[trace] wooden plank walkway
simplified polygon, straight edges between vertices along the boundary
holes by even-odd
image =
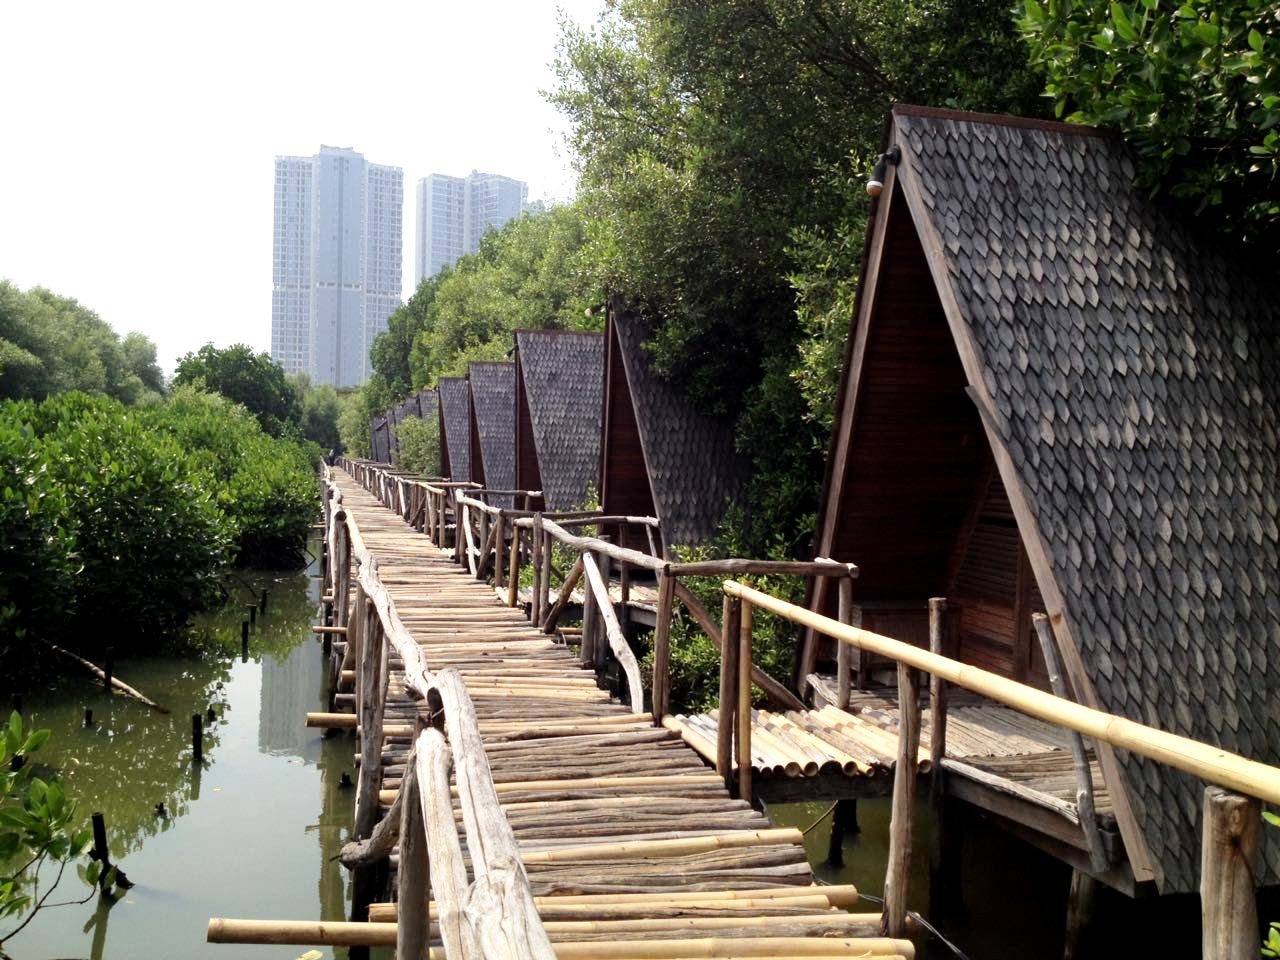
[[[722,782],[679,735],[611,700],[571,651],[530,626],[518,610],[500,605],[493,593],[342,472],[337,474],[345,509],[355,522],[402,620],[424,650],[430,669],[457,668],[472,696],[499,799],[517,839],[527,873],[550,937],[566,955],[594,956],[587,944],[598,941],[634,941],[634,947],[606,953],[610,957],[747,956],[914,956],[910,941],[879,939],[880,915],[845,912],[857,899],[851,888],[815,886],[799,830],[771,828],[767,818],[728,794]],[[392,660],[384,723],[382,805],[393,802],[409,748],[408,728],[420,707],[404,696],[398,661]],[[394,904],[374,904],[370,921],[392,919]]]

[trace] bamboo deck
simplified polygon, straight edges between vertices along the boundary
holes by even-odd
[[[531,627],[519,610],[500,605],[490,588],[477,581],[344,474],[338,474],[346,511],[355,520],[402,620],[424,649],[431,669],[457,668],[472,697],[500,802],[518,840],[522,859],[547,930],[560,956],[659,957],[700,956],[914,956],[910,942],[879,939],[880,915],[846,912],[857,900],[852,888],[815,886],[799,830],[772,829],[767,818],[730,794],[676,730],[665,729],[612,700],[570,650]],[[420,706],[405,698],[397,661],[393,659],[384,722],[382,805],[394,801],[409,748],[409,726]],[[394,920],[394,904],[374,904],[370,922]]]

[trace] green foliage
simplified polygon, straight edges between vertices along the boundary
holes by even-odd
[[[299,564],[308,531],[316,512],[314,467],[320,456],[319,446],[268,436],[247,409],[222,397],[204,393],[190,387],[176,387],[170,402],[151,410],[149,419],[157,429],[172,436],[186,452],[190,466],[200,477],[200,486],[210,491],[227,524],[233,546],[232,555],[241,566],[290,567]]]
[[[174,385],[193,385],[221,395],[246,407],[258,420],[264,430],[277,437],[296,433],[303,413],[297,392],[287,379],[281,366],[265,352],[256,354],[247,345],[237,344],[225,349],[206,344],[195,353],[189,353],[180,358],[173,381]]]
[[[398,441],[398,451],[395,455],[395,466],[422,476],[436,477],[440,475],[440,460],[441,448],[438,419],[434,418],[407,417],[396,426],[396,434]]]
[[[885,115],[895,100],[1030,113],[1047,109],[1004,0],[791,3],[786,0],[725,0],[712,4],[673,0],[617,0],[595,30],[565,26],[553,100],[573,123],[570,139],[581,169],[579,205],[587,217],[585,257],[602,287],[617,291],[657,321],[651,348],[657,368],[687,391],[700,408],[736,418],[738,443],[752,464],[750,553],[759,553],[778,527],[802,550],[802,521],[816,503],[832,405],[854,295],[868,201],[860,187],[877,151]]]
[[[4,945],[28,923],[57,887],[68,864],[73,864],[82,881],[92,889],[101,879],[108,890],[114,883],[114,869],[105,877],[100,877],[102,864],[86,859],[92,846],[92,835],[88,829],[73,830],[74,806],[56,777],[37,778],[30,760],[50,738],[48,729],[24,733],[21,716],[14,711],[0,731],[0,920],[26,916],[16,928],[0,933],[0,955],[4,955]],[[36,877],[44,864],[57,864],[56,879],[40,891]]]
[[[1187,200],[1197,213],[1211,213],[1222,229],[1235,237],[1258,242],[1263,252],[1274,252],[1280,239],[1280,9],[1270,0],[1142,0],[1126,3],[1092,0],[1027,0],[1020,26],[1029,43],[1033,60],[1046,69],[1047,91],[1060,117],[1119,130],[1134,145],[1141,161],[1140,182],[1148,188]]]
[[[24,292],[7,281],[0,281],[0,398],[41,398],[60,392],[75,390],[105,394],[131,404],[142,399],[150,392],[163,393],[163,381],[155,361],[155,345],[140,333],[131,333],[122,341],[105,321],[73,299],[58,296],[39,286]]]
[[[719,649],[706,635],[682,605],[677,605],[670,637],[670,687],[673,712],[705,712],[718,707],[721,653]],[[752,660],[763,672],[785,683],[789,681],[801,631],[797,626],[764,611],[756,610],[753,627]],[[732,516],[726,519],[721,533],[710,543],[694,548],[677,548],[676,553],[682,562],[745,556],[741,517]],[[750,577],[751,585],[780,598],[804,604],[804,578],[785,576]],[[723,603],[722,578],[682,578],[708,612],[718,619]],[[648,684],[652,677],[652,648],[644,651],[642,675]],[[768,559],[790,559],[784,549],[768,552]],[[753,699],[758,703],[764,703],[763,693],[755,688]]]
[[[29,662],[17,649],[33,640],[56,641],[91,653],[93,644],[108,642],[120,648],[146,649],[177,632],[192,614],[220,596],[219,576],[230,562],[282,565],[297,562],[315,512],[314,446],[267,436],[243,406],[181,386],[170,400],[132,409],[108,398],[70,392],[42,401],[0,402],[0,589],[0,659],[13,664]]]
[[[327,451],[340,445],[338,422],[340,403],[337,389],[331,385],[323,384],[314,387],[306,373],[299,373],[287,378],[300,400],[300,419],[299,426],[302,436],[318,445],[321,449]]]

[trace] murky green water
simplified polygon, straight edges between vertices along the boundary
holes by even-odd
[[[107,698],[93,682],[74,677],[58,689],[23,697],[27,723],[54,731],[40,759],[60,772],[85,821],[94,810],[105,813],[112,855],[136,886],[109,908],[94,897],[88,903],[43,910],[31,925],[4,946],[16,958],[59,958],[298,957],[305,948],[206,945],[205,932],[209,917],[344,919],[349,905],[348,875],[334,859],[350,828],[354,792],[339,785],[344,772],[354,778],[352,741],[347,734],[328,739],[302,725],[306,711],[325,708],[321,652],[309,629],[317,600],[315,581],[304,574],[244,576],[232,589],[246,603],[262,589],[269,589],[268,611],[252,631],[247,661],[240,658],[240,621],[247,616],[242,605],[226,610],[208,622],[226,653],[199,658],[118,661],[115,674],[171,710],[168,716],[121,697]],[[211,709],[217,719],[206,723],[204,763],[192,764],[191,716]],[[88,891],[70,874],[53,900],[78,899]],[[94,726],[83,726],[84,709],[93,709]]]

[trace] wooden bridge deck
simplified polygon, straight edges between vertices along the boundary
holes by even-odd
[[[500,802],[518,841],[524,865],[549,934],[561,955],[593,956],[591,941],[635,942],[609,957],[744,956],[912,956],[910,942],[877,940],[881,915],[845,912],[857,896],[851,889],[815,886],[799,830],[772,829],[767,818],[728,794],[723,782],[677,734],[613,701],[571,651],[530,626],[518,610],[501,606],[490,588],[474,579],[345,474],[337,474],[346,510],[358,527],[401,618],[421,646],[432,669],[457,668],[472,696]],[[382,805],[393,802],[410,744],[408,723],[421,707],[405,697],[397,661],[392,660],[384,724]],[[395,906],[375,903],[370,920],[390,920]]]

